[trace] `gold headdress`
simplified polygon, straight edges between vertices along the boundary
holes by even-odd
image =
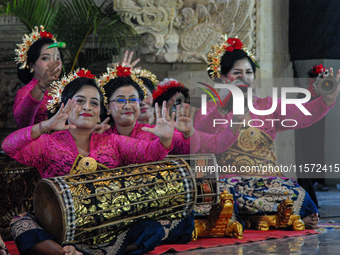
[[[139,77],[143,77],[149,79],[152,83],[155,88],[159,82],[157,79],[156,75],[145,69],[136,69],[134,70],[138,78]]]
[[[41,38],[51,38],[55,43],[57,42],[53,35],[50,33],[45,31],[43,26],[41,24],[40,29],[40,33],[37,26],[34,27],[31,34],[27,35],[26,33],[23,37],[22,36],[23,42],[22,44],[17,44],[18,48],[14,50],[16,55],[15,60],[16,64],[21,64],[18,68],[22,69],[26,68],[27,64],[27,53],[32,44]]]
[[[253,53],[244,46],[240,39],[236,38],[227,38],[227,35],[222,35],[219,43],[213,45],[210,51],[207,56],[208,67],[207,70],[212,72],[211,73],[211,78],[220,78],[221,74],[220,72],[221,70],[221,59],[224,53],[227,51],[231,52],[235,50],[243,50],[252,60],[255,64],[257,68],[260,68],[258,63],[257,62]]]
[[[138,84],[142,91],[143,91],[144,97],[147,97],[147,90],[143,82],[139,77],[139,73],[138,69],[133,69],[130,67],[126,67],[122,65],[117,66],[117,64],[114,64],[112,68],[107,68],[107,73],[102,74],[97,80],[98,86],[104,87],[110,80],[119,77],[125,77],[129,76],[134,82]]]
[[[70,83],[72,81],[80,77],[95,79],[95,75],[91,74],[91,72],[84,68],[80,69],[78,67],[78,69],[66,75],[59,80],[58,81],[54,81],[51,85],[51,90],[48,95],[52,97],[49,101],[48,99],[47,109],[51,111],[53,113],[55,112],[56,108],[61,102],[61,96],[64,89],[66,85]],[[104,97],[104,104],[107,104],[107,100],[103,86],[98,83],[97,84],[97,85],[102,92]]]

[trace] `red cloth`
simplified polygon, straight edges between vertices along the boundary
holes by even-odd
[[[8,250],[10,254],[11,255],[20,255],[20,254],[14,242],[15,241],[9,241],[5,242],[6,247]]]
[[[179,252],[196,249],[203,248],[209,248],[230,245],[246,243],[248,242],[261,241],[269,239],[275,239],[287,237],[301,236],[303,235],[318,234],[318,232],[311,230],[298,231],[284,230],[273,230],[265,231],[249,230],[245,230],[243,239],[225,238],[203,238],[196,241],[192,241],[186,244],[171,244],[161,245],[157,247],[152,251],[146,254],[151,255],[161,254],[168,251],[172,251]]]
[[[318,232],[311,230],[298,231],[282,230],[256,231],[258,230],[247,230],[244,232],[244,236],[242,240],[231,238],[203,238],[196,241],[192,241],[186,244],[171,244],[161,245],[157,247],[152,251],[146,254],[151,255],[161,254],[168,251],[174,251],[179,252],[196,249],[203,248],[209,248],[230,245],[246,243],[248,242],[261,241],[269,239],[275,239],[287,237],[301,236],[306,235],[314,234],[318,234]],[[14,241],[8,241],[4,243],[11,255],[20,255],[15,245]]]

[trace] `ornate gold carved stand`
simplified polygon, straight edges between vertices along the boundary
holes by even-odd
[[[195,228],[192,237],[195,242],[198,238],[207,237],[223,237],[227,236],[239,239],[243,239],[243,228],[242,224],[237,221],[231,220],[233,212],[234,204],[233,196],[226,191],[225,191],[220,195],[220,199],[219,204],[213,205],[209,216],[207,216],[207,219],[195,219]]]

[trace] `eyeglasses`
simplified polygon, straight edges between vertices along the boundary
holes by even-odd
[[[109,103],[111,102],[115,102],[119,105],[123,105],[121,106],[125,105],[128,101],[130,105],[138,105],[136,104],[140,103],[140,99],[136,98],[132,98],[130,99],[120,99],[110,100]]]

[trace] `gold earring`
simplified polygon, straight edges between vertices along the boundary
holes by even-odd
[[[34,72],[34,68],[33,67],[30,69],[30,73],[33,73]]]
[[[101,121],[100,116],[97,123],[99,123],[97,124],[101,123]]]

